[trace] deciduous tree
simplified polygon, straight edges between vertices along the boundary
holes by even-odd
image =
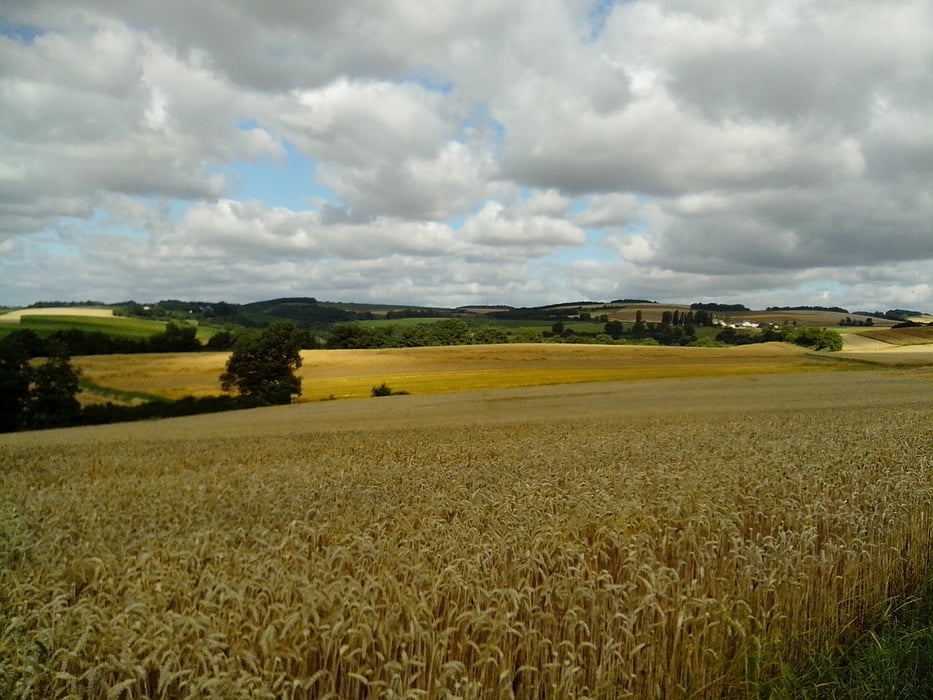
[[[52,344],[49,357],[45,362],[31,369],[29,395],[26,410],[26,422],[28,427],[35,429],[70,426],[79,422],[81,415],[81,406],[76,397],[80,390],[79,380],[80,372],[71,365],[69,356],[63,347]]]
[[[301,394],[301,381],[294,372],[302,365],[300,353],[301,347],[301,333],[293,323],[279,322],[271,325],[260,333],[244,335],[239,338],[227,363],[226,370],[220,377],[221,385],[224,391],[234,390],[241,396],[259,405],[289,404],[293,396]]]

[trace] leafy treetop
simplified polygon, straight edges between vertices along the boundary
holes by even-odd
[[[277,322],[260,332],[242,335],[237,341],[220,380],[224,391],[234,390],[241,396],[261,405],[289,404],[293,395],[301,394],[301,380],[294,373],[302,364],[300,353],[302,342],[302,334],[294,324],[287,322]]]

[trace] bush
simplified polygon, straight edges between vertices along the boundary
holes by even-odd
[[[402,395],[408,395],[409,391],[396,391],[391,389],[384,381],[382,384],[373,387],[371,391],[371,396],[375,397],[379,396]]]
[[[814,328],[805,328],[797,332],[793,342],[799,345],[811,348],[815,350],[821,350],[838,351],[843,349],[843,337],[836,331],[828,329]]]
[[[392,390],[387,384],[383,382],[382,384],[372,387],[371,394],[372,397],[388,396],[393,394]]]

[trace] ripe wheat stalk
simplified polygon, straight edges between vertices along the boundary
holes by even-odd
[[[561,424],[367,433],[302,434],[270,440],[156,442],[0,451],[0,694],[6,697],[155,698],[199,697],[340,698],[587,698],[710,696],[751,691],[782,664],[799,662],[815,643],[832,644],[861,629],[894,596],[913,589],[930,571],[933,479],[928,418],[919,410],[786,412],[725,418],[714,429],[700,418],[645,419],[633,424]]]

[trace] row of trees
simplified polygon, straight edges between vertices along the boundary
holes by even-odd
[[[137,406],[107,404],[82,407],[77,398],[80,388],[80,371],[72,366],[67,350],[59,343],[44,341],[42,348],[48,354],[40,361],[34,360],[37,349],[29,335],[13,333],[0,340],[0,432],[71,426],[175,416],[288,403],[301,393],[301,379],[294,374],[301,365],[301,351],[304,334],[291,323],[276,323],[260,332],[239,335],[220,381],[221,389],[234,395],[195,398],[187,397],[177,401],[154,401]]]
[[[793,326],[767,326],[756,332],[748,332],[733,328],[724,328],[715,338],[718,342],[730,345],[739,345],[770,342],[788,342],[816,350],[840,351],[843,347],[843,337],[836,331],[831,329],[810,327],[800,328]]]
[[[136,339],[109,335],[101,331],[86,331],[79,329],[69,329],[56,331],[45,337],[40,336],[33,330],[28,328],[15,330],[6,337],[26,351],[29,357],[44,357],[58,353],[70,356],[84,355],[125,354],[156,352],[192,352],[204,349],[197,337],[197,328],[193,325],[168,322],[163,331],[141,339]]]
[[[472,327],[461,319],[453,318],[434,322],[407,325],[395,324],[380,326],[364,326],[356,324],[342,324],[333,327],[325,345],[330,348],[357,349],[377,348],[438,346],[505,343],[511,341],[507,331],[500,327],[490,326]],[[542,337],[539,331],[537,335],[538,341]]]
[[[30,328],[19,329],[6,336],[25,349],[30,357],[44,357],[56,353],[63,353],[70,356],[91,355],[180,352],[217,351],[232,350],[240,335],[249,332],[228,330],[215,333],[204,345],[197,339],[197,326],[182,322],[167,321],[164,330],[145,338],[137,339],[109,335],[101,331],[86,331],[79,329],[69,329],[56,331],[43,338]],[[312,349],[318,346],[317,337],[312,331],[295,329],[295,333],[302,348]]]

